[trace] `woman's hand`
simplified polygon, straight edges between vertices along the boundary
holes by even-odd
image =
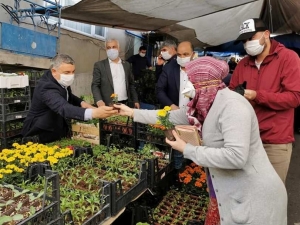
[[[114,104],[114,106],[113,104],[114,108],[118,109],[119,113],[117,114],[124,116],[129,116],[133,117],[133,109],[123,104]]]
[[[167,137],[166,139],[166,143],[168,144],[174,149],[182,153],[183,153],[184,149],[186,145],[186,142],[181,139],[175,130],[172,131],[172,132],[175,138],[175,141],[170,141]]]

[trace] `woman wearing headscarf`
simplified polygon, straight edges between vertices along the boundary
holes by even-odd
[[[193,161],[197,164],[207,168],[207,179],[210,197],[210,202],[206,218],[205,225],[236,225],[240,224],[263,225],[287,225],[287,196],[285,187],[269,161],[260,138],[257,119],[253,109],[249,102],[240,95],[228,89],[221,80],[228,74],[228,66],[226,62],[209,57],[202,57],[189,62],[186,66],[186,72],[195,89],[195,95],[188,105],[188,109],[180,109],[170,112],[170,120],[175,124],[189,124],[197,127],[203,142],[203,146],[194,146],[183,141],[174,130],[175,141],[165,140],[173,148],[183,153],[184,157]],[[121,115],[133,116],[135,122],[154,124],[157,120],[155,110],[140,110],[128,108],[124,105],[118,106]]]

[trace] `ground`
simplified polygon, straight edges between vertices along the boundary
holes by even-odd
[[[287,178],[286,184],[288,196],[288,225],[300,225],[300,167],[299,169],[300,161],[300,134],[295,134],[295,142],[292,155],[290,166]]]

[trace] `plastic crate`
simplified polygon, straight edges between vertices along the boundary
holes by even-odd
[[[26,71],[26,75],[27,73],[29,77],[29,86],[31,87],[35,87],[37,84],[39,80],[43,75],[45,71],[46,70],[39,71],[33,70],[29,70],[31,71]]]
[[[16,136],[21,134],[22,129],[23,125],[23,119],[19,119],[21,120],[17,120],[5,122],[0,122],[0,138],[8,138]]]
[[[15,88],[23,88],[27,86],[29,86],[29,80],[27,75],[21,75],[5,73],[0,73],[0,88],[10,88],[8,89]]]
[[[103,202],[102,207],[102,209],[98,212],[90,217],[87,221],[86,221],[81,225],[100,225],[104,223],[105,223],[105,221],[111,217],[111,183],[106,181],[100,181],[103,185],[102,189],[101,202]],[[59,219],[56,220],[60,222],[59,224],[66,225],[74,225],[72,214],[70,210],[65,211],[67,212],[62,213]],[[53,223],[56,224],[58,223]]]
[[[4,149],[5,148],[12,148],[12,144],[15,143],[21,143],[21,139],[22,139],[21,135],[18,135],[13,137],[7,138],[0,138],[0,150]]]
[[[124,148],[127,147],[134,148],[136,151],[138,147],[135,136],[130,136],[119,134],[115,134],[111,133],[101,132],[100,135],[100,144],[103,145],[107,146],[107,148],[111,146],[112,145],[114,145],[120,148]]]
[[[28,85],[27,87],[21,88],[14,88],[10,89],[4,88],[0,88],[0,104],[12,104],[17,103],[28,102],[30,99],[30,89]]]
[[[156,144],[164,146],[168,146],[165,141],[165,136],[161,135],[156,135],[152,133],[147,130],[147,126],[146,124],[136,123],[136,127],[137,131],[136,133],[137,137],[136,136],[137,140],[147,142],[145,143],[149,143]]]
[[[140,163],[140,165],[139,182],[135,185],[129,190],[125,193],[123,193],[122,184],[121,185],[121,180],[117,180],[117,181],[111,183],[111,189],[112,187],[111,196],[111,204],[112,208],[111,212],[112,216],[114,216],[119,212],[127,205],[136,198],[144,192],[147,188],[147,177],[146,162],[144,161]]]
[[[56,224],[60,224],[58,223],[53,223],[53,221],[56,221],[59,217],[60,219],[60,210],[59,179],[59,175],[55,172],[48,170],[47,169],[45,178],[46,180],[44,189],[45,193],[49,186],[51,186],[51,195],[49,196],[45,194],[43,196],[43,201],[42,208],[37,212],[33,215],[18,223],[18,225],[41,225]],[[46,205],[45,203],[46,199],[50,201],[50,203]]]
[[[103,202],[102,209],[82,224],[84,225],[99,225],[103,223],[106,220],[111,217],[111,183],[106,181],[101,181],[103,184],[101,199],[101,202]]]
[[[174,167],[173,162],[170,162],[166,160],[166,166],[165,166],[162,168],[159,167],[159,160],[158,158],[154,158],[152,159],[148,159],[148,166],[147,170],[148,180],[148,187],[151,189],[155,188],[160,182],[164,180],[165,177],[173,171]]]
[[[103,121],[100,121],[100,134],[102,130],[110,133],[121,134],[122,134],[130,136],[135,136],[135,124],[133,123],[123,124],[125,125],[110,123],[105,120],[101,120]]]
[[[51,170],[51,167],[49,162],[47,161],[43,162],[39,162],[30,164],[27,168],[26,171],[24,178],[26,180],[35,181],[38,177],[39,176],[45,176],[47,170]]]
[[[21,119],[26,117],[28,113],[30,105],[30,101],[29,101],[25,103],[7,104],[0,104],[0,121],[4,121],[2,122],[14,120]]]
[[[80,155],[85,154],[90,155],[88,156],[93,157],[93,151],[91,146],[86,147],[74,146],[73,149],[73,156],[74,158],[78,158]]]

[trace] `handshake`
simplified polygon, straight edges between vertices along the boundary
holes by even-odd
[[[244,96],[247,83],[247,81],[242,82],[244,83],[238,85],[234,90],[236,92],[242,95],[243,96]]]

